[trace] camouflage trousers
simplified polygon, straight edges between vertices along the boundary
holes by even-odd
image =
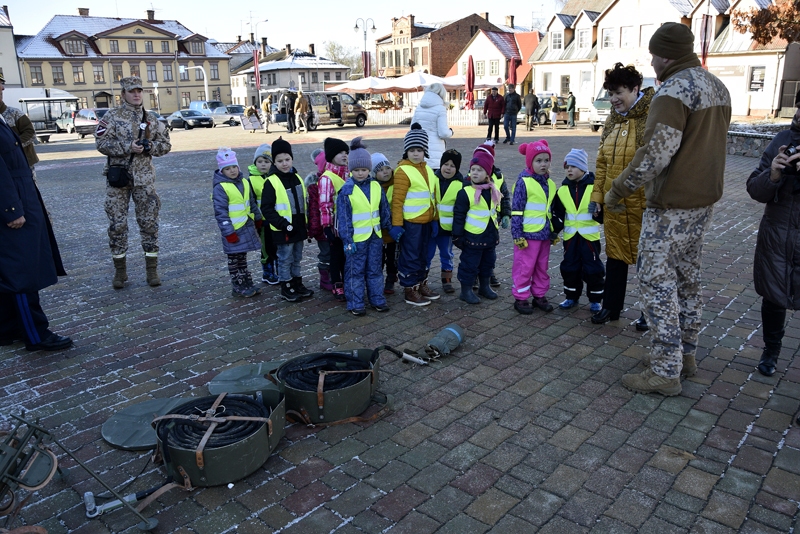
[[[142,247],[145,253],[158,253],[158,218],[161,202],[153,184],[144,186],[137,186],[129,185],[123,188],[107,187],[107,194],[105,202],[105,210],[109,220],[108,236],[112,255],[118,257],[124,255],[128,248],[128,213],[131,197],[134,203],[136,219],[140,230]]]
[[[697,347],[703,305],[702,300],[700,278],[704,235],[709,227],[713,211],[713,206],[689,209],[646,209],[643,216],[637,264],[643,311],[651,332],[651,368],[654,373],[665,378],[679,378],[682,367],[683,354],[694,355]]]

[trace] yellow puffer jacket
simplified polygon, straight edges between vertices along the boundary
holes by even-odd
[[[626,116],[622,116],[613,109],[606,122],[598,151],[594,186],[591,200],[603,205],[605,194],[611,189],[612,182],[627,166],[633,159],[637,149],[641,146],[648,112],[654,91],[651,87],[644,90],[644,96],[631,108]],[[603,219],[607,256],[631,265],[636,263],[643,214],[646,204],[644,189],[640,189],[623,200],[627,210],[620,214],[604,211]]]

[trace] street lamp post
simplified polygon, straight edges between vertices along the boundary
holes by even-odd
[[[203,76],[205,91],[205,100],[211,100],[208,91],[208,81],[204,67],[200,66],[194,66],[190,67],[186,66],[187,67],[179,67],[185,70],[194,69],[198,69],[203,72]]]
[[[364,57],[362,58],[362,62],[364,67],[364,71],[363,76],[365,78],[371,75],[367,70],[366,60],[368,51],[367,48],[367,27],[369,23],[373,23],[371,29],[373,33],[376,31],[374,20],[368,17],[366,20],[358,17],[354,27],[354,31],[357,32],[363,28],[364,46]]]

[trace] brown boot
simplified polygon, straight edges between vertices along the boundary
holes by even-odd
[[[427,284],[427,277],[422,283],[418,285],[418,290],[421,295],[425,298],[429,300],[436,300],[440,298],[440,295],[429,288]]]
[[[649,367],[640,373],[635,373],[627,374],[622,377],[622,382],[623,386],[632,391],[640,393],[659,393],[666,396],[674,396],[680,394],[682,390],[679,378],[668,379],[655,374]]]
[[[115,269],[115,273],[113,281],[113,287],[116,289],[120,289],[124,287],[124,284],[128,279],[126,267],[126,258],[124,255],[121,257],[112,257]]]
[[[420,293],[420,284],[414,286],[405,288],[405,302],[412,305],[417,306],[426,306],[430,304],[430,300],[423,297]]]
[[[160,286],[161,282],[157,272],[157,268],[158,260],[157,256],[151,256],[145,255],[146,267],[146,272],[147,282],[149,286],[153,287]]]
[[[442,288],[445,293],[453,293],[456,291],[452,285],[452,271],[441,271],[442,279]]]

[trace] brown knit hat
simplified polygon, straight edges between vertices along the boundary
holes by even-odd
[[[655,31],[649,42],[649,50],[651,54],[668,59],[678,59],[693,53],[694,43],[694,36],[688,26],[680,23],[668,22]]]

